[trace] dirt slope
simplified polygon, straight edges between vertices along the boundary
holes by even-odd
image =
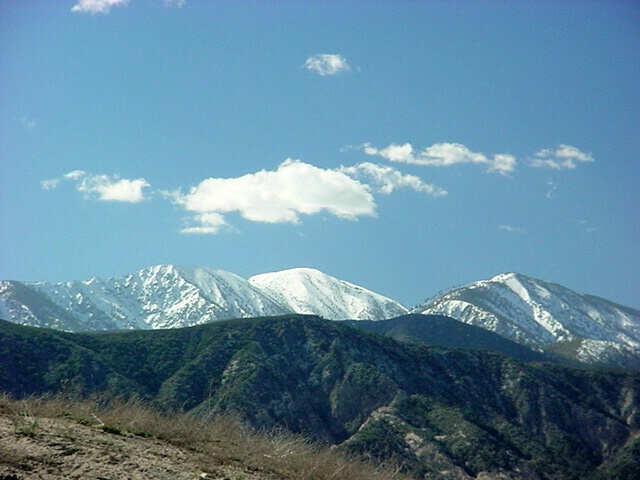
[[[204,460],[199,452],[175,446],[153,438],[145,438],[129,434],[110,433],[96,426],[83,425],[66,418],[41,418],[1,415],[0,420],[0,480],[55,479],[123,479],[137,480],[160,479],[193,480],[197,479],[218,480],[226,479],[271,480],[278,478],[264,473],[247,471],[237,465],[213,466],[207,465],[207,473],[200,468]]]

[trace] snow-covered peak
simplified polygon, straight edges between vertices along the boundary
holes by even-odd
[[[341,281],[314,269],[295,269],[256,277],[250,282],[230,272],[197,266],[155,265],[127,275],[107,279],[93,278],[87,280],[56,283],[35,283],[7,282],[0,290],[0,314],[5,318],[22,324],[72,330],[149,329],[183,327],[222,319],[279,315],[294,313],[308,313],[334,319],[383,319],[406,313],[406,309],[394,301],[347,282]]]
[[[289,309],[297,313],[315,314],[330,319],[386,319],[406,313],[407,309],[397,302],[359,286],[336,278],[312,268],[296,268],[287,270],[262,274],[249,278],[249,283],[267,294],[280,303],[287,305]]]
[[[614,342],[640,351],[640,312],[599,298],[580,294],[558,284],[537,279],[512,272],[508,272],[453,290],[441,297],[418,306],[413,311],[418,313],[447,315],[469,324],[483,327],[523,344],[538,347],[558,342],[568,342],[583,339],[588,339],[599,342]]]

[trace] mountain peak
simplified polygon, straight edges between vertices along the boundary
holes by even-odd
[[[291,311],[299,313],[316,314],[328,319],[380,319],[389,318],[406,313],[407,309],[395,301],[354,284],[336,278],[312,268],[294,268],[291,269],[257,275],[249,278],[249,283],[266,293],[279,302],[286,304]]]
[[[511,271],[510,272],[506,272],[498,274],[488,280],[490,282],[503,282],[514,278],[518,279],[519,278],[531,278],[521,274]]]
[[[229,272],[208,267],[162,264],[149,267],[130,274],[105,280],[94,277],[88,280],[59,283],[0,281],[0,317],[20,324],[76,331],[97,330],[178,328],[232,318],[260,317],[295,313],[316,315],[333,320],[385,320],[405,314],[408,310],[394,300],[309,267],[301,267],[253,276],[247,280]],[[493,277],[450,290],[414,308],[411,312],[447,316],[464,323],[481,327],[514,341],[538,350],[550,350],[589,363],[605,360],[608,365],[640,367],[640,311],[618,305],[601,298],[579,294],[558,284],[533,278],[514,272],[505,272]]]
[[[200,266],[178,266],[170,264],[159,264],[122,276],[106,279],[92,278],[88,280],[59,283],[33,283],[9,282],[0,293],[0,315],[17,323],[68,330],[102,330],[176,328],[232,318],[260,317],[296,313],[314,314],[331,319],[383,319],[406,313],[406,309],[392,300],[360,287],[338,279],[311,268],[299,268],[257,276],[248,281],[231,272]]]
[[[624,358],[623,363],[628,365],[635,354],[636,360],[631,363],[640,365],[637,358],[640,353],[640,312],[626,308],[600,298],[579,294],[558,284],[537,279],[513,272],[508,272],[450,291],[444,295],[412,309],[414,313],[446,315],[465,323],[482,327],[522,344],[539,349],[548,348],[561,349],[555,344],[563,344],[576,358],[590,356],[587,350],[604,349]],[[595,356],[606,357],[602,352]]]

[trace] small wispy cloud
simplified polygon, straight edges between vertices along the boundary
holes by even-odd
[[[379,156],[393,162],[404,163],[427,166],[445,167],[460,164],[479,164],[487,166],[487,171],[504,175],[513,172],[517,163],[514,156],[507,154],[496,154],[491,158],[482,153],[474,152],[462,144],[456,143],[441,143],[435,144],[420,151],[416,151],[410,143],[401,144],[392,144],[380,150],[368,143],[361,146],[366,154]]]
[[[216,234],[226,230],[233,229],[226,221],[222,214],[215,212],[204,213],[195,215],[193,219],[197,225],[180,229],[180,233],[187,234]]]
[[[555,182],[552,178],[548,178],[546,182],[548,189],[545,196],[548,200],[554,197],[555,192],[557,188],[557,184]]]
[[[275,171],[261,171],[234,178],[209,178],[204,180],[185,194],[174,192],[173,201],[188,211],[195,213],[193,219],[197,226],[182,229],[182,233],[216,233],[227,224],[223,214],[237,212],[248,221],[267,223],[299,223],[301,215],[313,215],[324,211],[336,217],[353,220],[363,216],[376,216],[376,205],[368,187],[340,171],[319,168],[301,161],[289,159],[281,163]]]
[[[129,0],[78,0],[78,3],[71,8],[72,12],[96,14],[108,14],[113,6],[126,6],[129,2]],[[174,7],[181,8],[186,4],[186,0],[162,0],[163,4],[166,8]]]
[[[130,0],[79,0],[77,4],[71,8],[72,12],[96,14],[100,13],[103,14],[108,14],[112,7],[117,6],[124,6],[128,4]]]
[[[174,7],[181,8],[186,4],[186,0],[164,0],[164,6],[168,8],[170,7]]]
[[[144,192],[145,188],[150,187],[150,185],[144,178],[134,179],[122,179],[117,176],[101,175],[92,175],[82,170],[75,170],[62,176],[62,178],[47,179],[42,181],[41,185],[43,189],[48,190],[55,188],[59,185],[61,181],[72,181],[76,183],[76,189],[84,194],[86,198],[94,198],[101,201],[108,201],[130,203],[138,203],[146,199]]]
[[[508,225],[500,225],[499,227],[498,225],[498,230],[505,232],[512,233],[518,233],[522,234],[527,232],[526,231],[523,227]]]
[[[21,122],[22,126],[29,130],[33,130],[36,126],[36,120],[33,118],[26,115],[20,119],[20,124]]]
[[[597,229],[586,220],[582,219],[575,219],[575,218],[570,220],[570,223],[577,226],[585,233],[591,233],[593,232]]]
[[[394,190],[402,188],[408,188],[418,192],[422,192],[435,197],[443,196],[447,195],[447,191],[434,185],[425,183],[418,177],[413,175],[405,174],[389,166],[365,162],[349,167],[341,167],[337,170],[353,177],[366,180],[366,183],[372,183],[378,186],[378,191],[385,194],[391,194]]]
[[[50,190],[55,188],[59,185],[60,179],[54,178],[56,179],[48,179],[41,181],[41,187],[46,190]]]
[[[317,54],[308,58],[304,64],[304,68],[317,73],[323,76],[334,75],[343,72],[351,71],[351,68],[344,57],[339,54]]]
[[[569,145],[562,144],[554,149],[543,149],[535,153],[531,159],[529,165],[538,168],[549,168],[557,170],[570,169],[575,169],[578,164],[588,162],[594,161],[591,153],[586,153],[581,151],[577,148]]]

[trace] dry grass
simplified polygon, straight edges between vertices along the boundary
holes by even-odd
[[[302,437],[283,431],[257,432],[231,417],[217,416],[204,420],[184,413],[168,414],[159,413],[137,400],[123,401],[116,398],[100,398],[85,400],[61,398],[31,398],[24,400],[15,400],[0,394],[0,413],[18,418],[23,435],[37,434],[38,418],[68,418],[78,423],[100,429],[113,434],[155,438],[189,450],[196,454],[200,468],[205,472],[214,471],[221,465],[232,465],[239,466],[248,471],[259,472],[266,478],[282,479],[335,480],[400,480],[406,478],[393,466],[377,465],[363,459],[350,457],[327,446],[316,444]]]

